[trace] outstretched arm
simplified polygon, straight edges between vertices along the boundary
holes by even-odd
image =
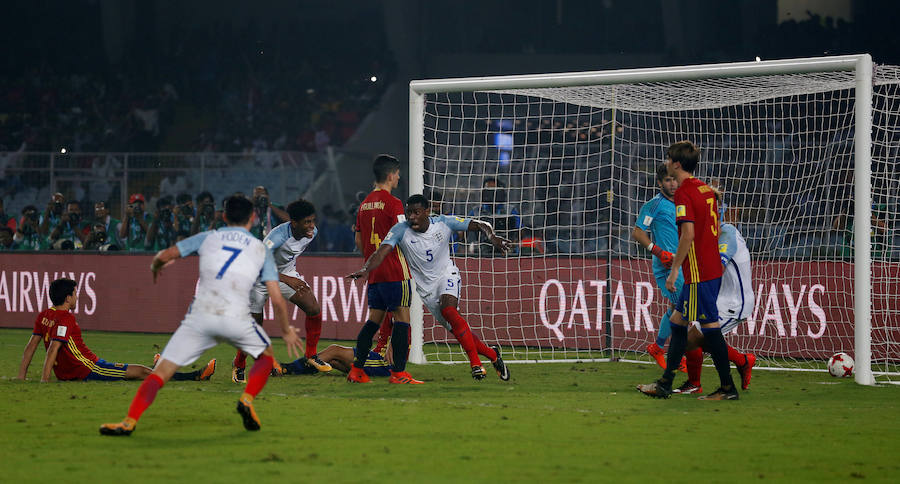
[[[33,334],[29,340],[25,348],[17,377],[20,380],[25,380],[27,375],[28,368],[33,358],[33,356],[41,340],[41,336]]]
[[[151,264],[151,270],[153,274],[153,280],[155,284],[159,273],[164,267],[165,267],[181,256],[180,251],[177,246],[171,246],[169,248],[159,251],[154,258]]]
[[[347,279],[357,279],[365,277],[379,266],[394,247],[389,244],[382,244],[375,253],[372,254],[361,269],[346,276]]]
[[[508,252],[510,250],[512,242],[507,238],[499,236],[494,232],[493,227],[489,223],[475,219],[472,219],[469,224],[467,230],[470,231],[481,231],[490,241],[492,245],[499,249],[504,253]]]
[[[41,382],[49,382],[50,375],[55,364],[59,350],[62,346],[62,342],[57,340],[53,340],[48,348],[42,371]]]

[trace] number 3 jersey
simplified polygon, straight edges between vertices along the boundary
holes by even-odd
[[[279,281],[272,254],[262,242],[242,227],[226,227],[213,231],[202,232],[176,243],[182,258],[195,252],[199,253],[199,277],[194,299],[188,312],[240,318],[250,321],[249,292],[258,279],[262,281]]]
[[[385,190],[377,189],[370,193],[360,205],[356,220],[356,231],[360,233],[364,256],[366,260],[376,251],[394,225],[405,220],[403,207],[401,201]],[[402,250],[395,250],[386,257],[382,264],[370,273],[368,283],[393,282],[404,281],[410,279],[410,272]]]
[[[418,286],[426,290],[433,287],[442,279],[446,269],[453,265],[450,255],[449,243],[454,232],[467,230],[471,219],[440,215],[429,217],[430,224],[426,232],[418,232],[412,229],[406,221],[395,224],[385,238],[382,244],[388,244],[403,251],[412,274]]]

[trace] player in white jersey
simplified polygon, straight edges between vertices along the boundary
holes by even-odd
[[[315,208],[311,202],[301,199],[288,205],[287,212],[291,221],[279,225],[270,231],[263,241],[264,245],[272,251],[279,278],[278,287],[282,296],[299,307],[305,314],[306,346],[304,356],[308,365],[322,372],[326,372],[332,369],[330,365],[318,358],[316,348],[320,337],[322,320],[320,306],[309,286],[301,279],[296,267],[296,257],[302,254],[317,234]],[[250,292],[250,308],[253,317],[259,326],[263,324],[263,309],[271,292],[260,280]],[[247,355],[239,350],[233,361],[232,380],[237,383],[243,382]],[[284,372],[280,365],[276,363],[274,374],[279,375]]]
[[[500,355],[499,346],[493,345],[489,347],[473,334],[468,324],[457,311],[461,289],[460,271],[450,258],[450,240],[455,231],[481,231],[495,247],[506,253],[510,247],[510,241],[495,234],[490,224],[478,220],[440,215],[429,218],[430,202],[422,195],[413,195],[406,201],[405,220],[394,225],[378,249],[366,262],[362,269],[346,276],[355,279],[367,277],[368,273],[378,267],[388,254],[397,247],[402,250],[416,284],[417,292],[436,321],[453,334],[463,347],[469,359],[474,380],[485,379],[486,373],[478,354],[488,357],[501,379],[509,380],[509,371]]]
[[[238,400],[237,409],[247,430],[259,430],[260,426],[252,401],[265,385],[273,366],[273,350],[267,335],[251,318],[247,293],[259,277],[273,292],[272,299],[276,321],[280,324],[289,354],[299,355],[301,342],[294,329],[288,322],[286,304],[277,289],[277,276],[271,252],[249,232],[253,213],[252,203],[244,197],[232,196],[225,202],[225,217],[228,227],[197,234],[157,253],[151,265],[155,284],[159,271],[179,258],[197,252],[199,256],[199,281],[194,300],[181,324],[168,342],[156,367],[139,388],[131,404],[127,416],[122,422],[101,425],[100,434],[118,436],[131,434],[140,416],[153,401],[158,391],[172,376],[179,367],[190,364],[220,341],[226,341],[256,358],[245,391]]]
[[[751,279],[750,252],[743,237],[735,226],[727,223],[722,223],[719,232],[719,246],[720,258],[723,265],[723,274],[717,301],[720,327],[723,334],[732,332],[752,314],[755,302]],[[702,368],[704,335],[696,326],[692,326],[689,331],[686,353],[688,380],[672,392],[685,394],[702,393],[700,382]],[[727,345],[729,360],[735,364],[741,377],[743,390],[748,388],[756,358],[754,354],[737,352],[732,346]],[[721,192],[715,191],[719,202],[720,221],[723,218],[727,206],[722,199]]]

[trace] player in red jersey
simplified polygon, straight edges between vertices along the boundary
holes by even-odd
[[[722,334],[718,316],[717,301],[723,270],[718,250],[718,240],[720,225],[716,195],[710,187],[692,176],[701,158],[699,151],[690,141],[676,142],[668,148],[666,164],[670,175],[675,177],[680,187],[675,191],[676,221],[679,231],[678,247],[670,274],[666,281],[667,290],[674,292],[680,265],[685,280],[675,311],[670,319],[672,326],[672,337],[667,355],[667,367],[660,379],[653,383],[638,386],[639,391],[653,397],[668,398],[672,393],[672,380],[686,350],[688,327],[691,321],[699,322],[706,344],[706,348],[711,355],[720,378],[720,387],[713,393],[699,398],[707,400],[737,400],[739,396],[731,376],[726,343]]]
[[[135,364],[111,363],[97,357],[83,342],[81,330],[70,310],[74,309],[77,302],[76,282],[70,279],[62,278],[52,282],[49,287],[50,299],[54,306],[40,312],[36,319],[32,335],[25,349],[17,378],[21,380],[26,379],[28,368],[39,343],[43,341],[47,352],[42,371],[41,382],[49,382],[51,370],[59,381],[80,380],[98,380],[111,381],[129,379],[144,379],[151,374],[152,370],[146,366]],[[215,370],[216,359],[212,359],[202,370],[176,374],[175,380],[209,380]]]
[[[410,328],[409,308],[411,296],[411,276],[405,259],[400,249],[391,253],[378,268],[369,274],[367,295],[369,310],[368,319],[358,335],[354,364],[348,375],[348,381],[363,383],[370,380],[363,370],[375,335],[388,312],[393,314],[393,326],[391,333],[393,364],[389,383],[418,384],[423,382],[414,379],[405,369],[408,355]],[[400,162],[393,156],[383,154],[376,157],[373,163],[373,172],[375,179],[375,188],[360,205],[356,222],[356,244],[367,260],[378,249],[391,228],[398,222],[405,220],[403,206],[400,200],[390,194],[400,181]]]

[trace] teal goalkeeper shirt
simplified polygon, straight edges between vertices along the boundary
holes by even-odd
[[[678,231],[676,223],[675,203],[659,193],[643,205],[639,213],[635,226],[645,231],[652,233],[653,244],[660,246],[660,248],[673,254],[677,251],[678,243]],[[663,266],[657,257],[652,257],[653,271],[655,276],[668,276],[670,270]]]

